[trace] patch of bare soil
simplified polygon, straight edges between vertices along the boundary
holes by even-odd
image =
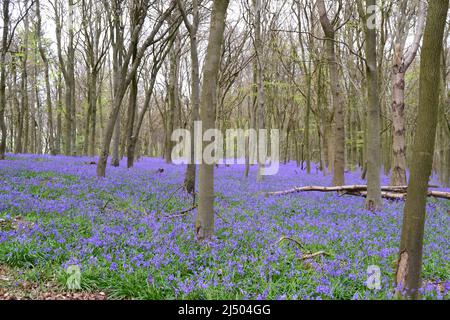
[[[34,225],[34,223],[26,220],[22,217],[21,216],[17,216],[12,219],[8,220],[7,220],[0,218],[0,230],[4,231],[13,230],[17,230],[20,228],[32,228]]]
[[[58,287],[57,283],[50,281],[41,284],[20,279],[20,276],[17,270],[14,270],[4,265],[0,265],[0,300],[107,300],[107,295],[103,292],[93,292],[71,291],[65,291]]]

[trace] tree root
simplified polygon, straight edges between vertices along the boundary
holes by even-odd
[[[195,205],[190,208],[173,213],[165,215],[162,216],[165,218],[173,218],[185,216],[188,213],[192,211],[197,208],[197,205]]]

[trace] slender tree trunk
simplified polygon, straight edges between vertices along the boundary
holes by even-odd
[[[310,57],[310,62],[308,63],[309,67],[308,66],[307,85],[307,101],[305,121],[305,144],[306,164],[306,168],[307,174],[311,174],[311,157],[310,144],[311,146],[310,139],[310,120],[312,96],[312,73],[311,75],[312,69],[312,62]]]
[[[58,58],[65,83],[65,108],[66,106],[65,115],[65,155],[73,155],[75,148],[74,143],[76,139],[74,133],[75,128],[74,126],[75,118],[74,120],[75,86],[75,73],[74,68],[75,50],[73,44],[74,40],[73,19],[73,0],[69,0],[69,30],[67,54],[67,61],[64,60],[63,55],[61,36],[62,30],[60,14],[62,10],[58,10],[57,6],[55,6],[56,34],[58,54]]]
[[[148,37],[144,41],[142,46],[139,48],[136,60],[129,66],[131,58],[130,52],[131,48],[128,48],[127,52],[128,52],[121,66],[119,74],[121,77],[120,81],[117,81],[118,85],[113,99],[112,108],[104,134],[102,146],[97,166],[97,177],[104,177],[106,172],[106,166],[109,154],[109,149],[116,122],[119,117],[120,109],[126,90],[136,72],[141,61],[145,53],[145,51],[151,44],[155,42],[155,37],[165,21],[174,8],[176,3],[172,2],[170,7],[159,17]],[[133,38],[130,44],[138,40],[139,31],[142,27],[142,23],[137,26],[132,26],[133,31],[132,34]]]
[[[439,96],[438,86],[440,73],[440,55],[443,43],[443,36],[449,4],[449,0],[430,0],[421,56],[419,94],[419,104],[416,130],[413,148],[414,156],[412,163],[410,181],[408,187],[408,196],[405,205],[398,264],[396,275],[397,286],[406,290],[406,297],[414,299],[418,298],[422,265],[422,257],[426,204],[429,179],[432,168],[436,133]]]
[[[134,154],[135,150],[134,133],[133,135],[134,130],[136,113],[137,104],[138,84],[137,73],[133,78],[130,85],[129,101],[127,113],[127,129],[126,127],[127,135],[127,168],[131,168],[134,163]],[[133,48],[133,54],[132,61],[136,60],[137,48],[137,44]]]
[[[18,125],[16,138],[15,153],[23,153],[23,140],[24,122],[25,112],[28,108],[27,105],[28,105],[27,82],[26,64],[27,52],[27,48],[25,45],[23,48],[24,53],[22,59],[21,88],[21,96],[20,109],[18,117]]]
[[[44,48],[42,44],[41,24],[40,5],[40,1],[36,0],[37,31],[37,39],[40,55],[42,60],[44,64],[44,71],[46,91],[47,120],[48,134],[48,141],[50,153],[54,156],[56,154],[55,149],[54,137],[53,122],[53,110],[52,103],[50,82],[49,71],[49,64],[47,56]]]
[[[405,116],[404,90],[405,86],[405,74],[401,68],[402,62],[402,58],[399,47],[397,46],[394,53],[394,64],[392,72],[392,80],[393,84],[392,93],[392,114],[393,118],[392,120],[393,142],[392,146],[393,150],[392,167],[391,179],[390,184],[394,186],[402,185],[406,185],[406,161]]]
[[[83,147],[83,154],[87,156],[89,148],[90,126],[90,122],[92,110],[92,107],[90,102],[91,100],[91,84],[92,80],[90,74],[88,74],[87,77],[87,97],[88,107],[85,122],[84,142]]]
[[[171,153],[175,142],[171,141],[171,136],[173,131],[177,129],[178,123],[178,110],[179,106],[178,97],[178,84],[179,56],[180,46],[178,31],[175,37],[176,37],[176,45],[174,45],[170,54],[169,64],[169,68],[168,95],[168,104],[169,110],[168,119],[168,123],[166,135],[166,155],[165,157],[166,163],[172,163],[172,157]]]
[[[122,74],[123,54],[124,46],[123,29],[122,31],[121,7],[120,2],[113,1],[114,9],[114,18],[113,27],[114,31],[113,50],[113,76],[111,90],[112,101],[116,101],[118,96],[118,90],[126,75]],[[113,133],[112,138],[112,152],[111,165],[117,168],[120,164],[119,152],[120,138],[120,122],[121,116],[120,107],[115,116]]]
[[[0,128],[1,132],[0,149],[0,160],[4,160],[6,151],[6,142],[7,130],[5,122],[5,118],[4,114],[6,107],[6,93],[5,95],[6,87],[6,56],[8,48],[7,43],[8,43],[9,23],[9,0],[4,0],[3,5],[3,25],[2,46],[2,50],[0,53]]]
[[[96,146],[94,145],[96,144],[97,124],[96,120],[97,114],[97,82],[98,78],[97,75],[92,75],[93,83],[91,88],[90,105],[91,112],[90,119],[90,123],[88,124],[90,127],[89,134],[91,135],[87,138],[89,139],[88,148],[88,155],[92,157],[95,155]]]
[[[405,41],[408,33],[407,22],[407,17],[405,13],[407,2],[401,4],[401,10],[405,17],[398,17],[399,21],[397,27],[397,33],[395,41],[393,62],[392,69],[392,150],[391,179],[390,184],[394,186],[406,184],[406,140],[405,93],[405,74],[416,57],[423,34],[426,11],[426,1],[419,1],[418,5],[417,22],[417,30],[413,42],[408,51],[404,54]]]
[[[42,154],[43,150],[43,144],[42,146],[43,140],[42,135],[43,131],[41,106],[41,102],[39,93],[38,74],[38,66],[39,65],[35,64],[34,69],[34,79],[33,77],[35,92],[36,107],[35,112],[35,125],[36,131],[35,129],[36,145],[36,154]],[[36,61],[38,60],[37,54],[38,56],[37,50],[35,50],[33,60]]]
[[[135,158],[136,147],[141,129],[144,119],[146,113],[149,108],[157,75],[161,65],[159,62],[155,61],[153,67],[150,78],[150,83],[149,87],[146,91],[144,104],[142,110],[139,114],[135,128],[133,127],[132,135],[128,142],[127,149],[127,164],[128,168],[133,167]],[[149,119],[151,124],[151,113],[149,110]],[[161,62],[163,59],[161,57]],[[162,56],[165,57],[165,55]]]
[[[87,154],[92,157],[95,155],[95,147],[96,137],[97,129],[96,131],[97,101],[98,97],[97,96],[97,90],[98,74],[96,70],[93,70],[90,76],[90,81],[88,91],[89,114],[88,119],[86,125],[88,128],[86,137],[87,141]]]
[[[378,89],[377,48],[377,31],[375,27],[368,26],[366,13],[376,5],[376,0],[366,0],[366,8],[364,9],[360,0],[357,2],[359,12],[363,21],[366,38],[366,64],[368,104],[367,111],[367,180],[368,190],[366,200],[366,209],[373,211],[378,210],[381,206],[381,197],[380,174],[381,163],[380,154],[381,150],[380,133],[380,101]]]
[[[327,11],[323,0],[318,0],[317,2],[322,28],[327,39],[326,42],[326,51],[330,76],[330,83],[333,100],[334,127],[333,136],[334,151],[333,164],[333,183],[335,186],[344,185],[345,181],[344,173],[345,169],[345,138],[344,109],[339,74],[335,44],[335,32],[334,27],[331,23],[327,15]]]
[[[62,96],[63,94],[62,75],[60,71],[58,71],[57,84],[57,121],[56,128],[55,151],[56,155],[61,153],[61,148],[62,126]]]
[[[265,0],[253,0],[253,4],[255,12],[255,43],[256,65],[256,75],[257,97],[257,107],[256,118],[257,126],[259,130],[264,129],[265,101],[264,78],[264,46],[262,36],[262,27],[261,18]],[[257,182],[262,182],[264,175],[265,159],[261,159],[257,155],[258,163]],[[258,141],[258,145],[261,145],[261,141]],[[259,140],[259,134],[257,139]]]
[[[222,42],[223,41],[227,8],[230,0],[214,0],[211,16],[210,30],[203,74],[203,81],[200,104],[203,132],[214,127],[217,98],[216,94]],[[195,222],[195,233],[198,240],[210,240],[214,231],[214,164],[201,163],[199,173],[199,204],[198,211]],[[209,145],[204,141],[203,146]]]
[[[114,167],[118,167],[120,164],[119,148],[120,142],[120,113],[117,118],[115,123],[113,135],[112,152],[111,165]]]
[[[199,23],[199,7],[198,0],[193,0],[193,7],[192,12],[193,20],[192,25],[188,20],[182,4],[180,0],[178,0],[178,5],[182,13],[185,25],[188,30],[190,38],[191,75],[191,109],[192,107],[190,128],[191,140],[190,161],[187,166],[184,183],[187,192],[191,194],[195,194],[196,172],[197,166],[195,162],[195,152],[194,143],[195,145],[194,127],[195,121],[199,121],[200,97],[200,78],[197,35]]]
[[[245,161],[244,178],[248,178],[250,167],[250,140],[249,136],[245,136]],[[250,94],[247,98],[248,119],[248,129],[252,128],[253,124],[253,111],[252,113],[253,107],[253,100]]]

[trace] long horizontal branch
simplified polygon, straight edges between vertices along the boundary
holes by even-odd
[[[311,186],[297,187],[290,189],[281,191],[271,192],[267,192],[266,195],[269,196],[285,195],[294,193],[307,192],[337,192],[350,195],[361,196],[365,197],[367,194],[367,185],[348,185],[346,186],[337,186],[331,187],[315,186]],[[405,199],[407,192],[407,186],[382,186],[381,189],[383,198],[400,200]],[[437,198],[446,199],[450,199],[450,192],[436,191],[428,191],[428,196]],[[428,186],[432,188],[437,186]]]

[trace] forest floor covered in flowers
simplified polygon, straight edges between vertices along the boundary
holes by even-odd
[[[0,162],[0,297],[83,299],[125,298],[138,299],[393,299],[395,266],[398,252],[403,206],[403,202],[383,200],[383,210],[375,213],[365,211],[363,198],[313,192],[272,197],[266,197],[264,192],[288,189],[295,186],[315,185],[329,186],[332,178],[315,171],[309,176],[293,163],[281,165],[278,175],[266,177],[263,183],[255,183],[256,168],[252,168],[249,179],[243,178],[243,166],[221,166],[215,171],[216,205],[216,238],[207,246],[195,242],[193,226],[196,209],[184,215],[171,214],[192,206],[192,198],[179,188],[184,178],[185,166],[167,165],[160,159],[143,158],[131,169],[126,169],[126,158],[118,169],[108,166],[106,179],[97,179],[92,158],[32,155],[8,155],[7,160]],[[450,201],[429,199],[424,244],[423,279],[423,298],[450,299]],[[66,285],[68,280],[67,267],[77,265],[81,271],[81,291],[69,292]],[[367,267],[377,264],[381,271],[381,290],[367,288]],[[346,174],[346,184],[364,183],[356,172]],[[306,255],[319,250],[327,254],[304,260]],[[387,177],[382,177],[383,185],[388,183]]]

